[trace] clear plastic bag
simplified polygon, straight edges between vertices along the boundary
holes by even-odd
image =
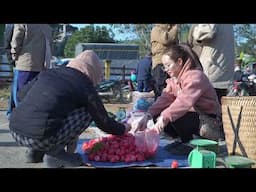
[[[145,157],[148,158],[153,156],[156,154],[158,146],[159,146],[160,137],[159,134],[153,129],[149,128],[144,131],[137,132],[134,134],[135,138],[135,144],[139,151],[143,153],[144,153]]]
[[[147,123],[147,128],[143,131],[137,131],[136,133],[136,128],[138,127],[138,123],[147,115],[147,112],[139,111],[131,111],[124,122],[131,124],[132,128],[130,132],[128,132],[135,136],[135,144],[138,150],[143,153],[146,158],[148,158],[154,155],[157,151],[157,149],[159,145],[160,137],[158,133],[153,129],[154,127],[154,123],[153,119],[148,120]]]
[[[125,119],[121,122],[126,123],[127,123],[131,125],[132,128],[131,129],[130,133],[133,134],[134,134],[134,131],[135,133],[137,126],[138,128],[138,123],[142,120],[147,113],[142,111],[132,111],[127,115],[126,119]]]

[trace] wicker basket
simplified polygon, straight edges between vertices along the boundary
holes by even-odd
[[[244,96],[240,97],[222,97],[222,117],[224,130],[225,134],[228,153],[232,155],[241,155],[247,157],[251,159],[256,160],[256,96]]]

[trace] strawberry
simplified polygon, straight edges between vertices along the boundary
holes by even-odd
[[[94,161],[100,161],[101,159],[99,155],[97,155],[94,157]]]
[[[173,160],[171,164],[171,168],[178,168],[179,166],[179,164],[177,160]]]

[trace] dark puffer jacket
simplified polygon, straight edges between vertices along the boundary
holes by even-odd
[[[120,135],[124,133],[125,129],[124,125],[119,123],[108,117],[108,115],[98,95],[93,86],[92,82],[81,72],[75,69],[67,67],[62,67],[57,69],[53,69],[41,72],[34,80],[22,89],[20,93],[21,97],[24,97],[18,107],[13,112],[11,116],[9,125],[11,130],[21,135],[31,138],[38,138],[36,139],[45,138],[55,135],[59,129],[63,128],[63,121],[72,110],[82,107],[85,107],[99,128],[107,133]],[[80,125],[84,125],[82,121]]]

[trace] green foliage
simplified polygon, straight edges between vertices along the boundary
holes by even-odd
[[[105,146],[106,145],[102,142],[98,142],[94,144],[90,151],[90,154],[95,153],[102,150]]]
[[[88,26],[87,26],[78,31],[74,32],[71,37],[67,40],[64,50],[64,53],[65,57],[74,57],[75,55],[75,46],[79,43],[114,43],[114,34],[112,30],[106,28],[105,26],[101,27],[97,26],[98,27],[94,27],[94,25],[90,25]]]
[[[189,32],[191,25],[192,24],[179,24],[179,41],[182,42],[187,42]]]
[[[64,24],[50,24],[51,28],[52,26],[53,34],[52,32],[53,38],[53,51],[54,49],[53,55],[63,57],[64,55],[64,49],[68,35],[67,37],[67,34],[71,34],[78,30],[78,28],[73,26],[69,24],[65,24],[66,26],[66,37],[64,34],[63,28]]]
[[[53,41],[55,41],[59,39],[61,34],[63,33],[63,24],[48,24],[52,27],[53,33]],[[78,30],[78,28],[68,24],[66,24],[66,32],[68,33],[72,33]]]
[[[250,55],[254,57],[256,57],[256,50],[255,52],[256,44],[256,24],[238,24],[234,25],[235,38],[236,42],[236,55],[239,55],[241,51],[242,52],[243,52]]]
[[[153,27],[153,24],[112,24],[113,27],[117,29],[119,33],[124,34],[131,34],[131,36],[129,37],[127,37],[127,39],[118,43],[126,43],[135,44],[139,45],[140,49],[140,57],[144,57],[151,49],[150,36],[151,31]],[[182,42],[186,42],[190,26],[190,24],[180,24],[179,27],[179,38],[181,41]],[[135,35],[135,39],[134,37]]]
[[[139,45],[140,49],[140,57],[142,57],[146,55],[151,49],[150,37],[150,33],[152,29],[153,25],[151,24],[113,24],[110,26],[112,26],[117,29],[118,32],[122,34],[131,34],[131,36],[129,36],[123,41],[119,41],[119,43],[135,44]]]

